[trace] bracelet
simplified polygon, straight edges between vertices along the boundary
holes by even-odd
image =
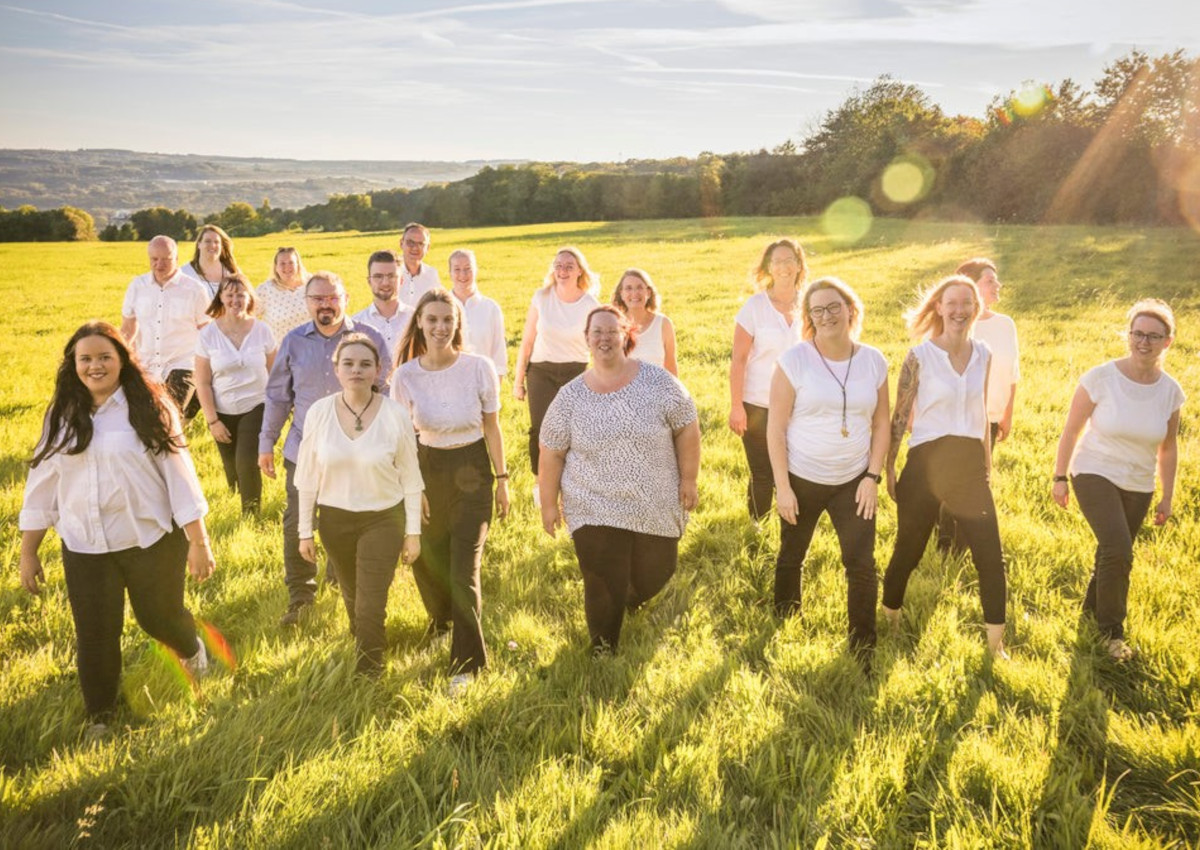
[[[509,478],[509,473],[505,472],[506,473],[497,473],[493,475],[496,480],[503,480]]]
[[[882,475],[879,473],[872,473],[868,471],[864,473],[864,477],[873,480],[877,484],[881,483],[882,479]]]
[[[208,420],[206,418],[206,422],[209,427],[211,427],[216,424],[220,421],[219,418],[218,419]]]
[[[1053,483],[1066,483],[1070,480],[1067,475],[1053,475]]]
[[[210,546],[210,538],[206,536],[193,540],[188,541],[191,545],[195,545]]]

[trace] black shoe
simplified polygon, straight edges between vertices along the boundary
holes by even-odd
[[[278,622],[280,627],[292,627],[298,625],[304,612],[311,607],[312,602],[292,602]]]

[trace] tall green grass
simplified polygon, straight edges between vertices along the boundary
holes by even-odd
[[[681,377],[697,399],[704,435],[700,506],[683,541],[680,571],[659,599],[628,621],[619,656],[594,662],[588,654],[579,579],[569,540],[545,538],[529,499],[525,408],[506,393],[502,416],[516,509],[493,527],[483,567],[484,621],[492,667],[462,700],[446,697],[446,643],[423,641],[424,615],[410,575],[402,571],[390,594],[387,671],[377,684],[354,679],[352,648],[340,602],[326,593],[304,629],[281,632],[275,623],[285,604],[278,524],[283,489],[268,483],[263,520],[242,520],[209,438],[196,429],[192,446],[209,497],[219,573],[203,586],[189,585],[188,605],[231,640],[241,663],[210,676],[193,699],[130,618],[124,639],[126,728],[99,744],[84,744],[71,621],[55,547],[43,547],[50,584],[39,599],[17,585],[17,524],[24,474],[64,340],[84,318],[117,318],[124,286],[146,266],[142,245],[0,245],[0,297],[7,306],[7,333],[0,335],[0,553],[0,755],[0,845],[30,847],[522,846],[545,847],[1196,846],[1200,841],[1200,674],[1196,425],[1200,379],[1194,318],[1200,298],[1196,235],[1176,230],[1004,227],[882,222],[855,247],[837,247],[808,219],[730,219],[437,231],[430,260],[441,269],[454,246],[478,250],[481,287],[504,308],[514,352],[529,298],[559,245],[577,244],[603,276],[605,296],[630,264],[651,271],[678,330]],[[867,302],[864,340],[884,350],[895,371],[908,344],[899,315],[916,290],[974,254],[995,257],[1006,284],[1000,309],[1016,317],[1024,350],[1015,432],[997,451],[994,479],[1009,570],[1010,663],[986,659],[975,577],[969,562],[928,555],[910,585],[902,631],[882,634],[872,679],[864,676],[845,651],[845,586],[832,533],[823,521],[806,564],[802,617],[778,623],[769,610],[777,529],[757,537],[745,516],[742,447],[725,426],[731,318],[748,292],[747,273],[769,235],[798,235],[810,251],[812,274],[844,277]],[[1078,616],[1094,541],[1077,511],[1061,512],[1048,499],[1054,447],[1076,379],[1086,368],[1123,352],[1123,310],[1143,294],[1167,298],[1181,319],[1167,366],[1191,397],[1183,415],[1176,517],[1166,528],[1145,528],[1136,548],[1128,632],[1143,654],[1124,668],[1107,664],[1092,625]],[[366,305],[365,260],[371,249],[397,246],[397,234],[292,235],[309,269],[331,268],[347,278],[354,310]],[[238,259],[261,280],[280,237],[237,240]],[[882,572],[895,534],[894,505],[883,502],[876,553]]]

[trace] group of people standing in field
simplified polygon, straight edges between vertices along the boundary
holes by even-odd
[[[270,277],[256,289],[238,266],[229,236],[212,224],[200,230],[192,262],[179,267],[174,240],[158,236],[148,244],[150,271],[129,283],[119,328],[93,320],[68,340],[30,470],[21,517],[21,583],[35,594],[44,578],[38,548],[51,526],[61,537],[68,596],[76,625],[80,680],[88,713],[102,729],[117,705],[124,595],[145,631],[171,648],[193,676],[207,670],[207,650],[183,601],[184,571],[203,582],[216,567],[204,520],[208,507],[183,437],[189,421],[201,413],[245,514],[260,511],[263,475],[277,477],[275,448],[290,418],[282,453],[286,503],[282,519],[283,572],[289,600],[279,625],[302,626],[317,593],[317,531],[327,556],[325,582],[339,588],[356,644],[358,672],[374,677],[384,668],[386,599],[399,564],[409,565],[429,618],[429,636],[450,632],[450,692],[460,695],[487,664],[480,582],[482,555],[493,517],[505,518],[513,501],[499,413],[508,360],[502,310],[477,290],[475,254],[459,249],[449,255],[450,290],[425,261],[430,231],[412,223],[401,234],[400,251],[375,250],[365,264],[373,303],[351,316],[342,279],[330,271],[307,272],[295,248],[278,249]],[[782,522],[773,600],[780,617],[800,611],[802,566],[821,513],[830,514],[846,571],[850,648],[868,665],[876,637],[875,518],[883,479],[899,515],[895,547],[883,579],[884,619],[898,626],[907,582],[936,526],[942,548],[969,551],[977,569],[990,650],[1004,656],[1005,565],[990,484],[991,450],[1010,433],[1019,367],[1015,325],[991,309],[1001,290],[994,263],[974,259],[928,290],[905,317],[918,342],[901,365],[894,411],[890,404],[887,361],[879,350],[860,342],[864,310],[857,293],[835,277],[808,281],[805,253],[793,239],[770,242],[754,272],[758,287],[736,316],[730,371],[730,428],[743,439],[750,473],[746,504],[756,525],[767,519],[773,497]],[[632,267],[621,275],[607,305],[582,251],[559,249],[530,304],[516,359],[512,392],[530,406],[529,455],[543,528],[551,536],[564,523],[572,538],[584,585],[584,609],[592,647],[599,655],[617,650],[624,616],[654,597],[673,576],[689,512],[697,507],[701,435],[696,404],[678,377],[675,332],[648,272]],[[1086,373],[1072,403],[1054,469],[1053,498],[1066,507],[1068,480],[1099,542],[1087,600],[1115,661],[1132,656],[1123,631],[1133,539],[1152,501],[1156,463],[1163,490],[1155,521],[1170,517],[1182,391],[1161,368],[1175,325],[1166,303],[1141,300],[1130,313],[1129,355]],[[905,431],[911,432],[906,466],[897,481],[895,459]]]

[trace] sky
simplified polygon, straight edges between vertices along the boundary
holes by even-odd
[[[120,148],[151,152],[312,159],[513,159],[603,161],[749,151],[801,139],[852,92],[884,74],[919,86],[948,113],[983,117],[990,102],[1029,81],[1053,84],[1069,76],[1089,88],[1108,64],[1136,47],[1154,56],[1180,48],[1200,56],[1200,3],[1195,0],[510,0],[440,3],[409,0],[108,0],[34,0],[13,4],[0,1],[0,148]]]

